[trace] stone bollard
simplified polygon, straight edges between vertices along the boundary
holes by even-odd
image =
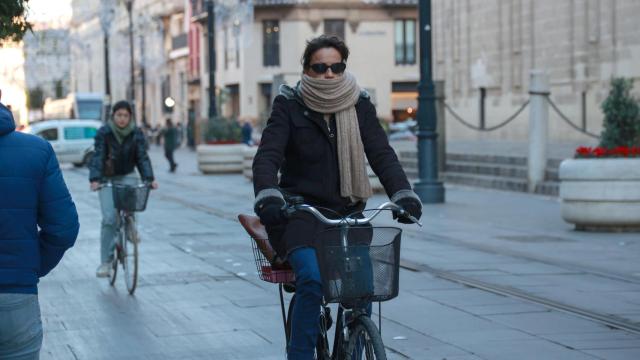
[[[534,192],[537,186],[542,184],[545,179],[545,173],[547,161],[547,147],[548,129],[549,107],[547,97],[550,91],[548,78],[545,72],[541,70],[531,70],[530,75],[530,85],[529,90],[530,94],[529,135],[528,172],[528,192]]]

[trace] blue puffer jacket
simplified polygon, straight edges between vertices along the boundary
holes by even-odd
[[[15,132],[15,125],[11,113],[4,105],[0,104],[0,293],[37,293],[38,279],[51,271],[58,263],[67,249],[73,246],[79,230],[78,214],[67,188],[51,145],[41,138],[31,135]]]

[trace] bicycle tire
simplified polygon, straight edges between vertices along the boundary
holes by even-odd
[[[112,287],[113,285],[114,287],[117,276],[117,266],[118,264],[117,255],[112,262],[111,266],[112,266],[110,273],[110,277],[109,282]],[[118,251],[116,250],[115,250],[116,252]]]
[[[285,329],[285,334],[287,347],[287,351],[289,347],[289,343],[291,339],[291,326],[293,308],[296,300],[296,295],[294,294],[291,298],[287,312],[287,315]]]
[[[117,274],[118,262],[120,258],[120,253],[118,244],[121,244],[122,234],[121,228],[117,230],[116,240],[116,244],[114,247],[114,251],[112,263],[112,269],[111,267],[109,282],[111,286],[114,286],[117,278]]]
[[[344,359],[354,359],[359,360],[363,359],[370,360],[386,360],[387,358],[382,339],[378,330],[374,323],[369,317],[362,315],[355,320],[351,328],[349,335],[349,341],[346,348]],[[358,340],[361,340],[360,344]]]
[[[330,360],[329,347],[327,338],[322,336],[322,334],[318,334],[318,337],[316,347],[316,353],[313,359],[320,360]],[[296,301],[296,295],[294,294],[291,299],[289,305],[287,312],[287,316],[285,332],[286,340],[287,347],[286,348],[288,352],[290,340],[291,342],[292,316],[293,308]],[[322,353],[322,356],[317,355]]]
[[[125,222],[124,237],[122,244],[123,254],[122,263],[125,281],[129,294],[133,295],[137,286],[138,268],[138,240],[131,237],[137,236],[135,229],[135,222],[132,217],[127,217],[127,221]]]

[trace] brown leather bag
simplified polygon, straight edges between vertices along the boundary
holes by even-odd
[[[103,177],[113,177],[115,174],[115,169],[114,160],[111,155],[111,151],[108,139],[108,135],[103,139],[105,139],[105,143],[106,151],[104,164],[103,169]]]

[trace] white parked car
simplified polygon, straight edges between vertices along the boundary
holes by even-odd
[[[94,138],[98,129],[103,125],[100,121],[92,120],[82,120],[73,119],[69,120],[48,120],[31,124],[22,131],[39,136],[50,142],[60,163],[71,163],[77,167],[85,166],[90,160],[93,153]]]

